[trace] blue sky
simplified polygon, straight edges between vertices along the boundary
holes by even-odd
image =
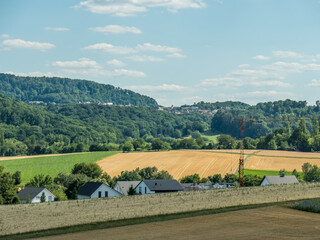
[[[306,100],[313,105],[320,97],[320,1],[314,0],[182,0],[0,0],[0,72],[4,72],[32,76],[56,76],[90,80],[126,88],[154,98],[161,104],[165,106],[187,104],[200,101],[216,101],[235,100],[254,104],[258,102],[289,99]]]

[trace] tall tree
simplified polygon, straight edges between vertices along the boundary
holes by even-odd
[[[319,124],[318,119],[314,118],[312,121],[312,137],[314,137],[318,135],[319,135]]]

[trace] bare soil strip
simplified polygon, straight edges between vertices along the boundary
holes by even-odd
[[[22,156],[6,157],[0,157],[0,161],[11,160],[25,159],[32,158],[50,157],[57,156],[70,155],[83,154],[88,152],[79,152],[81,153],[77,152],[79,153],[73,153],[57,154],[53,154],[37,155]]]
[[[105,240],[125,240],[129,239],[136,240],[160,240],[164,239],[169,240],[179,240],[192,239],[196,240],[229,239],[310,239],[319,239],[320,225],[320,214],[309,213],[281,207],[268,207],[266,208],[252,209],[218,214],[160,222],[105,229],[83,232],[43,238],[49,240],[84,240],[88,239]]]

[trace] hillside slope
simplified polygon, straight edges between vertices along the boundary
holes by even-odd
[[[25,102],[32,101],[42,101],[46,103],[50,102],[61,103],[71,103],[86,102],[88,101],[96,103],[101,102],[109,102],[118,105],[128,105],[152,107],[157,107],[158,105],[154,99],[150,97],[141,95],[132,91],[115,87],[111,85],[101,84],[92,81],[82,80],[75,80],[66,78],[50,77],[23,77],[7,74],[0,73],[0,93],[1,93],[11,98],[17,99]]]

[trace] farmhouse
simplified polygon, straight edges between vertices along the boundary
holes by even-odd
[[[121,195],[122,194],[113,189],[105,184],[101,182],[88,182],[78,190],[78,199],[90,199],[94,198],[111,197],[120,197]]]
[[[287,175],[289,176],[283,175],[274,175],[276,176],[266,175],[268,176],[264,176],[263,180],[262,180],[260,185],[262,186],[273,185],[293,184],[295,184],[299,183],[299,182],[296,177],[297,176],[291,175]]]
[[[37,203],[41,202],[41,197],[44,193],[45,197],[45,201],[48,202],[54,201],[54,200],[56,196],[47,189],[43,187],[23,187],[17,194],[17,195],[19,198],[21,203],[27,203],[27,201],[30,201],[30,203]]]
[[[173,192],[177,192],[184,191],[183,187],[180,184],[177,180],[142,180],[136,187],[136,193],[139,194],[149,194],[160,193]]]
[[[114,189],[119,192],[123,195],[125,196],[128,195],[129,188],[132,186],[135,190],[136,186],[141,182],[139,181],[118,181],[115,186]]]

